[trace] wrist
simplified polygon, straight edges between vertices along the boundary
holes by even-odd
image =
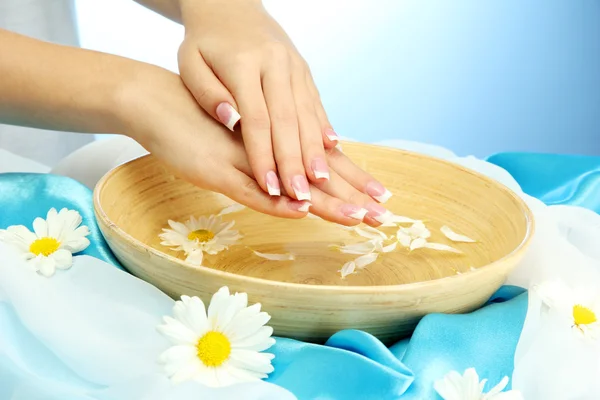
[[[202,18],[210,9],[217,8],[224,9],[232,7],[237,7],[250,5],[262,7],[262,0],[178,0],[182,23],[186,27],[193,27],[192,24],[196,25],[198,18]]]

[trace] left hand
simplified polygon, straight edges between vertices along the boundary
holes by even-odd
[[[182,16],[185,27],[185,37],[178,54],[180,74],[185,84],[205,111],[232,130],[241,117],[241,131],[251,168],[257,182],[264,191],[276,196],[284,193],[298,200],[310,200],[309,182],[318,186],[326,186],[332,174],[326,153],[331,151],[337,142],[337,137],[329,122],[307,64],[298,52],[285,32],[265,10],[260,0],[180,0]],[[385,196],[383,187],[375,183],[370,186],[363,185],[369,178],[357,179],[355,167],[336,172],[352,186],[376,199]],[[357,187],[355,181],[364,183]],[[280,180],[283,187],[280,192]]]

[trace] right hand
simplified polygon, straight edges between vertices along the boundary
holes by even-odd
[[[242,139],[238,136],[229,134],[226,129],[203,111],[177,75],[157,67],[145,66],[143,70],[135,74],[136,78],[123,85],[118,95],[117,105],[122,123],[121,133],[133,138],[155,156],[172,168],[177,175],[201,188],[221,193],[235,201],[262,213],[285,218],[301,218],[307,215],[306,201],[298,201],[288,196],[271,196],[262,189],[254,177]],[[311,185],[310,189],[312,206],[310,212],[324,219],[344,225],[356,225],[363,221],[362,208],[370,211],[364,222],[376,226],[380,223],[374,218],[386,211],[367,195],[357,190],[356,187],[366,187],[375,180],[355,165],[337,149],[331,149],[327,157],[332,170],[330,180],[317,186]],[[341,177],[337,170],[345,171],[343,177],[352,176],[351,183]]]

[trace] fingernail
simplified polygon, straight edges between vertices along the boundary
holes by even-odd
[[[338,136],[334,130],[330,128],[327,128],[325,131],[325,135],[327,136],[330,141],[339,141],[339,137]]]
[[[273,171],[269,171],[266,175],[266,183],[269,195],[274,196],[280,196],[281,193],[279,180],[276,173]]]
[[[236,124],[241,118],[240,114],[227,102],[222,102],[217,106],[216,111],[217,116],[220,121],[229,129],[233,131]]]
[[[345,216],[359,220],[363,220],[368,211],[368,210],[365,209],[358,206],[353,205],[349,204],[346,204],[342,206],[341,210],[342,212]]]
[[[289,207],[293,210],[301,212],[308,212],[310,207],[312,206],[312,203],[311,203],[307,201],[292,201],[289,203]]]
[[[392,193],[388,190],[380,183],[375,181],[372,181],[367,184],[366,190],[369,195],[373,198],[381,203],[385,203],[392,197]]]
[[[305,176],[297,175],[292,178],[292,187],[296,196],[297,200],[311,200],[311,198],[308,181]]]
[[[312,169],[316,179],[324,179],[328,180],[330,179],[330,175],[328,171],[328,167],[326,161],[321,158],[317,158],[312,161]]]
[[[389,221],[394,214],[388,210],[380,205],[376,203],[368,203],[365,207],[368,211],[368,215],[375,220],[381,223],[385,223]]]

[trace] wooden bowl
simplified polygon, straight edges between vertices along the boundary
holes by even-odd
[[[343,143],[344,152],[395,194],[385,206],[396,214],[424,220],[432,233],[431,241],[450,245],[462,251],[462,255],[422,249],[410,253],[399,245],[396,251],[381,255],[376,262],[342,280],[338,271],[344,263],[357,257],[332,250],[330,245],[366,241],[339,225],[312,218],[290,220],[271,217],[248,209],[224,216],[225,220],[236,219],[235,227],[245,236],[240,243],[214,256],[205,256],[205,266],[193,266],[183,261],[184,256],[161,245],[159,237],[168,220],[185,221],[191,216],[214,214],[234,203],[222,195],[200,189],[176,177],[152,156],[145,156],[118,167],[107,174],[97,185],[94,195],[95,212],[102,232],[114,254],[130,272],[176,298],[183,294],[196,295],[208,302],[213,293],[226,284],[231,291],[247,292],[251,303],[259,302],[272,317],[270,323],[276,335],[320,343],[339,330],[353,328],[370,332],[385,343],[390,343],[411,333],[420,318],[428,313],[463,313],[479,308],[503,283],[508,274],[519,262],[532,236],[534,225],[532,214],[524,202],[507,188],[480,174],[449,162],[401,150],[357,143]],[[441,225],[448,225],[455,231],[475,239],[477,243],[453,243],[440,233]],[[254,255],[249,248],[266,253],[294,252],[295,261],[272,261]]]

